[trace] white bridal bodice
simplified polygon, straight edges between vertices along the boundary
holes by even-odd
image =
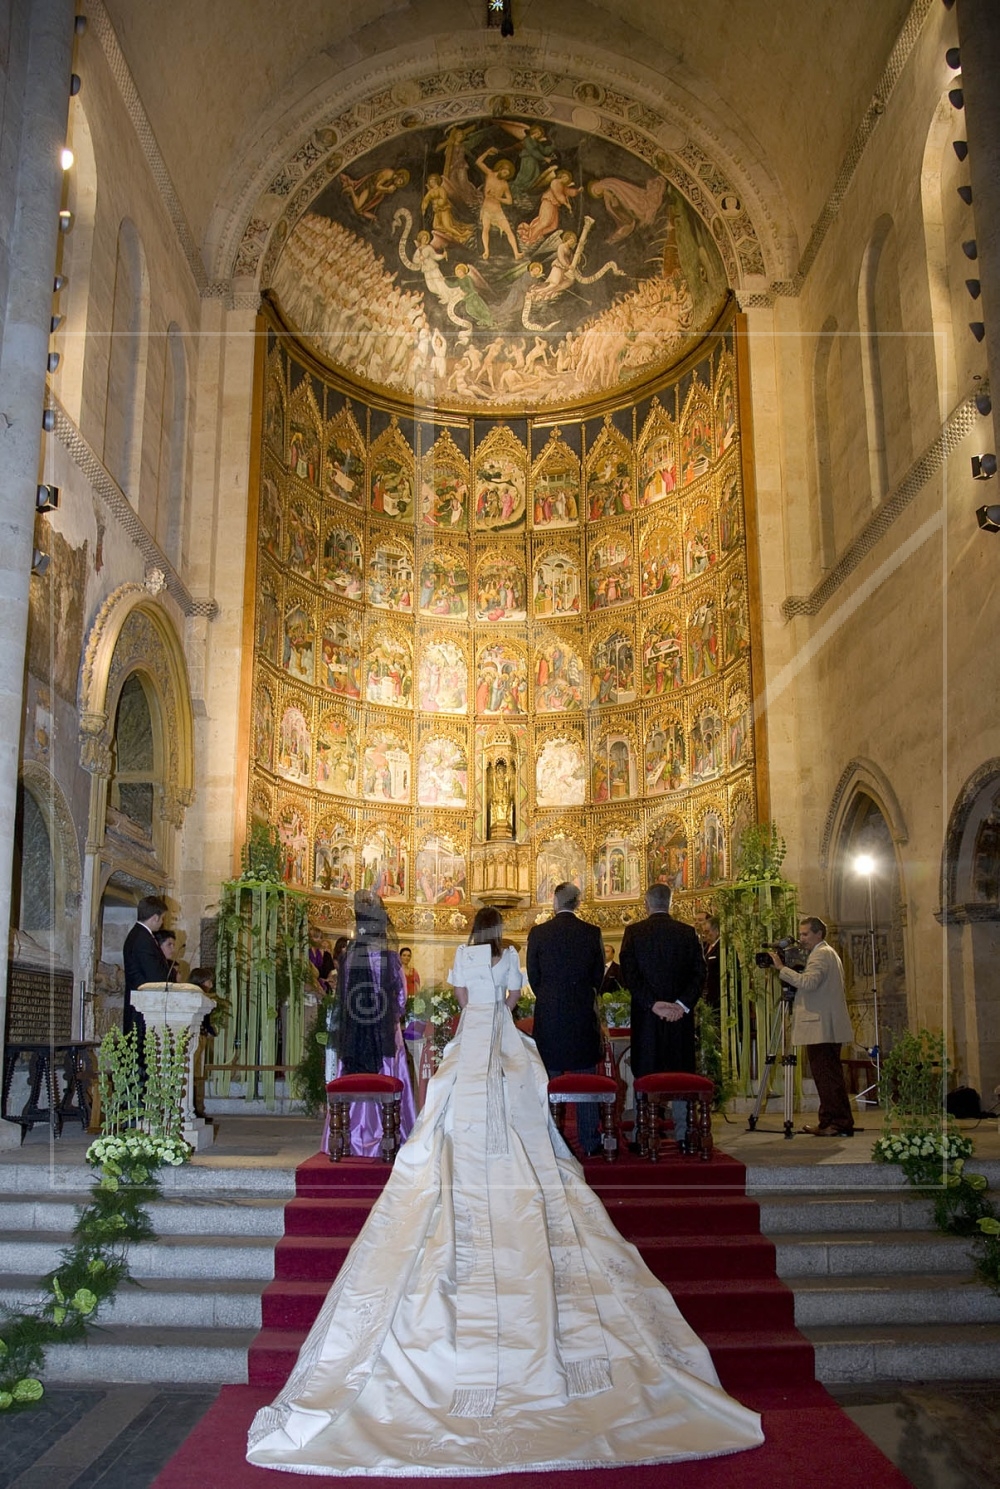
[[[546,1074],[532,1042],[517,1031],[503,1000],[523,980],[512,949],[491,967],[489,947],[459,948],[450,976],[470,999],[428,1091],[426,1104],[384,1190],[331,1289],[288,1382],[273,1404],[258,1413],[250,1431],[248,1457],[253,1464],[314,1474],[465,1475],[673,1460],[735,1452],[763,1441],[759,1418],[723,1393],[709,1355],[634,1248],[619,1235],[549,1118]]]

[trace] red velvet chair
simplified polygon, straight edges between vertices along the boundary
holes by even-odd
[[[659,1116],[673,1101],[686,1100],[688,1113],[688,1134],[681,1150],[688,1154],[696,1153],[704,1162],[711,1159],[713,1148],[711,1113],[715,1092],[714,1083],[708,1078],[685,1072],[661,1072],[634,1079],[636,1121],[636,1134],[640,1155],[655,1163],[659,1157]]]
[[[616,1080],[602,1076],[583,1074],[565,1074],[548,1081],[548,1100],[557,1129],[564,1136],[566,1105],[571,1104],[598,1103],[601,1107],[601,1129],[604,1157],[609,1162],[616,1162],[618,1146],[615,1121],[615,1106],[618,1099],[618,1084]]]
[[[400,1114],[403,1083],[398,1078],[379,1074],[355,1074],[337,1078],[326,1085],[330,1118],[329,1157],[332,1162],[337,1162],[350,1152],[350,1111],[353,1104],[360,1101],[375,1101],[381,1106],[382,1126],[381,1157],[384,1162],[392,1164],[400,1145]]]

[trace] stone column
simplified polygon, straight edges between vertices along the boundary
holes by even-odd
[[[978,277],[982,286],[981,301],[970,303],[970,320],[982,319],[986,328],[985,343],[994,401],[1000,396],[1000,183],[1000,9],[995,0],[957,0],[956,12],[958,28],[969,169],[978,258],[969,267],[969,277]],[[988,487],[987,501],[995,498]]]
[[[5,1026],[7,986],[7,930],[11,923],[12,858],[23,703],[24,666],[41,431],[62,179],[60,153],[66,136],[74,27],[74,0],[15,0],[11,8],[9,64],[0,152],[14,166],[3,187],[14,195],[7,242],[6,288],[0,357],[0,612],[3,616],[4,644],[0,651],[0,887],[0,919],[5,954],[0,959],[0,1039]],[[17,1130],[1,1123],[0,1148]]]
[[[197,1151],[210,1147],[214,1141],[214,1124],[196,1115],[194,1103],[194,1064],[202,1018],[216,1006],[197,985],[191,984],[144,984],[131,994],[131,1003],[144,1017],[147,1031],[168,1032],[176,1042],[187,1030],[190,1035],[188,1047],[186,1084],[182,1102],[182,1138]]]

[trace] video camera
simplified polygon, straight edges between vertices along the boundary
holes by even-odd
[[[771,944],[769,948],[759,951],[755,954],[755,962],[758,967],[766,969],[775,969],[770,953],[773,949],[783,965],[795,971],[803,971],[809,956],[806,951],[794,938],[784,937]]]

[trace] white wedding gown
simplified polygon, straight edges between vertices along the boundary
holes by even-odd
[[[763,1442],[759,1417],[723,1392],[707,1350],[633,1247],[620,1236],[549,1118],[545,1072],[533,1043],[516,1029],[504,1002],[504,989],[521,985],[515,952],[509,950],[494,968],[485,947],[459,948],[450,980],[469,989],[469,1003],[428,1091],[426,1105],[305,1341],[292,1376],[273,1404],[259,1411],[250,1429],[247,1459],[253,1464],[317,1475],[460,1476],[631,1463],[654,1463],[737,1452]]]

